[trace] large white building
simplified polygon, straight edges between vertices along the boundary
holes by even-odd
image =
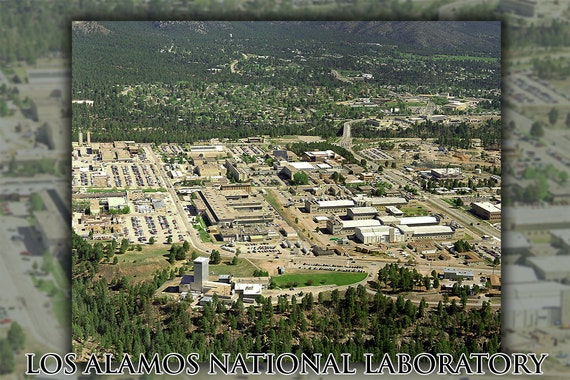
[[[358,240],[364,244],[385,243],[404,242],[404,237],[397,228],[392,227],[388,226],[373,226],[371,227],[355,227],[355,235]]]
[[[354,233],[356,228],[369,227],[380,227],[381,225],[380,221],[376,219],[350,220],[343,220],[338,217],[330,218],[327,223],[327,227],[328,231],[332,234],[349,234]]]
[[[355,202],[352,200],[335,200],[327,201],[305,200],[305,210],[310,213],[317,213],[332,214],[345,214],[349,208],[355,207]]]

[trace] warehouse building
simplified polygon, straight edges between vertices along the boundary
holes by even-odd
[[[406,217],[398,218],[400,226],[401,225],[403,225],[411,227],[418,226],[423,226],[438,225],[439,221],[437,217],[433,216],[421,216],[419,217]]]
[[[444,268],[444,272],[443,277],[445,279],[456,281],[460,279],[465,280],[473,280],[474,276],[472,271],[468,271],[462,270],[455,268]]]
[[[529,238],[550,236],[550,230],[559,229],[566,229],[570,224],[570,206],[564,206],[559,205],[555,206],[519,206],[510,208],[508,213],[503,217],[503,229],[506,230],[520,232]]]
[[[405,206],[409,203],[405,198],[399,197],[367,197],[360,195],[353,198],[355,204],[360,207],[372,207],[376,208],[379,212],[384,212],[388,206],[393,206],[398,207]]]
[[[389,214],[394,216],[399,217],[403,216],[404,213],[401,210],[394,206],[388,206],[387,205],[386,210]]]
[[[272,214],[268,212],[264,212],[262,203],[253,197],[247,200],[229,200],[219,189],[211,188],[204,188],[197,192],[199,196],[194,201],[197,210],[204,218],[206,222],[210,225],[232,226],[272,222],[273,218]],[[227,195],[231,198],[231,194]]]
[[[473,213],[485,220],[501,220],[501,207],[496,206],[489,202],[471,202],[471,209]]]
[[[371,227],[355,227],[355,237],[361,242],[365,244],[385,243],[404,242],[404,237],[397,228],[392,227],[388,226],[375,226]]]
[[[336,155],[334,151],[330,150],[325,150],[327,151],[322,151],[304,152],[303,154],[303,158],[311,162],[322,162],[330,158],[335,158]]]
[[[304,162],[286,162],[282,168],[281,173],[284,177],[288,179],[292,179],[295,173],[302,171],[307,172],[316,170],[316,167],[311,164],[311,163],[302,161]]]
[[[346,214],[348,209],[355,206],[355,202],[352,200],[342,200],[320,201],[309,199],[305,201],[305,210],[309,213],[339,214]]]
[[[550,231],[551,237],[551,244],[562,249],[565,254],[570,253],[570,229],[557,229]]]
[[[397,227],[405,237],[406,241],[410,238],[415,240],[422,239],[451,239],[454,235],[454,231],[451,227],[447,226],[440,225],[420,226],[414,226],[412,227],[404,225],[398,225]]]
[[[372,207],[354,207],[348,209],[347,215],[349,219],[354,220],[373,219],[378,215],[378,211],[376,208]]]
[[[381,226],[380,222],[376,219],[354,220],[343,220],[336,216],[330,219],[327,223],[327,229],[330,233],[334,235],[341,234],[346,235],[354,233],[357,227],[377,227]]]
[[[527,263],[533,267],[540,279],[548,281],[563,281],[570,277],[570,256],[566,255],[559,255],[557,256],[531,257],[526,259]]]
[[[461,169],[459,168],[437,168],[435,169],[431,169],[430,173],[433,177],[438,179],[449,178],[455,178],[460,176],[461,174]]]
[[[520,265],[511,264],[503,266],[503,282],[502,291],[505,307],[503,311],[503,327],[510,330],[529,329],[559,325],[564,326],[570,326],[570,286],[550,281],[540,281],[537,277],[533,268]],[[512,351],[516,343],[511,335],[507,335],[504,340],[505,346]]]

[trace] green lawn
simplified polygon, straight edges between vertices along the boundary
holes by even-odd
[[[276,276],[272,277],[273,282],[280,287],[314,286],[325,285],[337,285],[339,286],[351,284],[361,281],[366,278],[367,274],[365,273],[339,272],[329,272],[327,273],[314,273],[292,274],[287,274],[280,276]]]
[[[223,258],[221,263],[216,265],[210,264],[209,267],[210,274],[214,273],[216,276],[224,274],[232,274],[237,277],[253,277],[253,272],[257,269],[252,263],[247,260],[240,258],[237,265],[230,265],[231,259],[227,258]]]
[[[170,245],[156,243],[152,245],[141,244],[142,250],[138,251],[136,248],[137,244],[133,244],[135,247],[133,251],[128,250],[123,254],[114,254],[118,259],[118,264],[129,266],[125,264],[127,264],[136,262],[141,263],[147,260],[159,258],[159,262],[164,255],[168,255],[170,247]],[[111,257],[111,262],[113,259]]]
[[[406,217],[419,216],[426,216],[430,214],[421,206],[417,206],[419,207],[403,207],[399,209],[404,213],[405,218]]]

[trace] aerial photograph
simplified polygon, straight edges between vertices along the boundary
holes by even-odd
[[[71,314],[72,350],[82,362],[93,353],[138,354],[197,353],[202,360],[212,353],[238,353],[350,354],[354,362],[363,362],[367,353],[379,360],[384,355],[434,353],[498,352],[501,348],[501,23],[496,21],[372,22],[73,21],[72,25],[71,70],[72,291]]]

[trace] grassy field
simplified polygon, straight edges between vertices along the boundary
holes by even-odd
[[[365,273],[337,272],[330,272],[326,273],[310,273],[288,274],[272,278],[275,284],[280,287],[314,286],[325,285],[335,285],[339,286],[351,284],[361,281],[366,278],[367,274]]]
[[[417,206],[419,207],[403,207],[399,209],[404,213],[405,218],[406,217],[419,216],[426,216],[430,214],[421,206]]]
[[[210,274],[218,275],[227,274],[232,274],[237,277],[249,277],[253,276],[253,272],[257,269],[252,263],[247,260],[243,259],[238,259],[238,265],[230,265],[231,259],[225,259],[219,264],[214,265],[210,264],[209,267]]]

